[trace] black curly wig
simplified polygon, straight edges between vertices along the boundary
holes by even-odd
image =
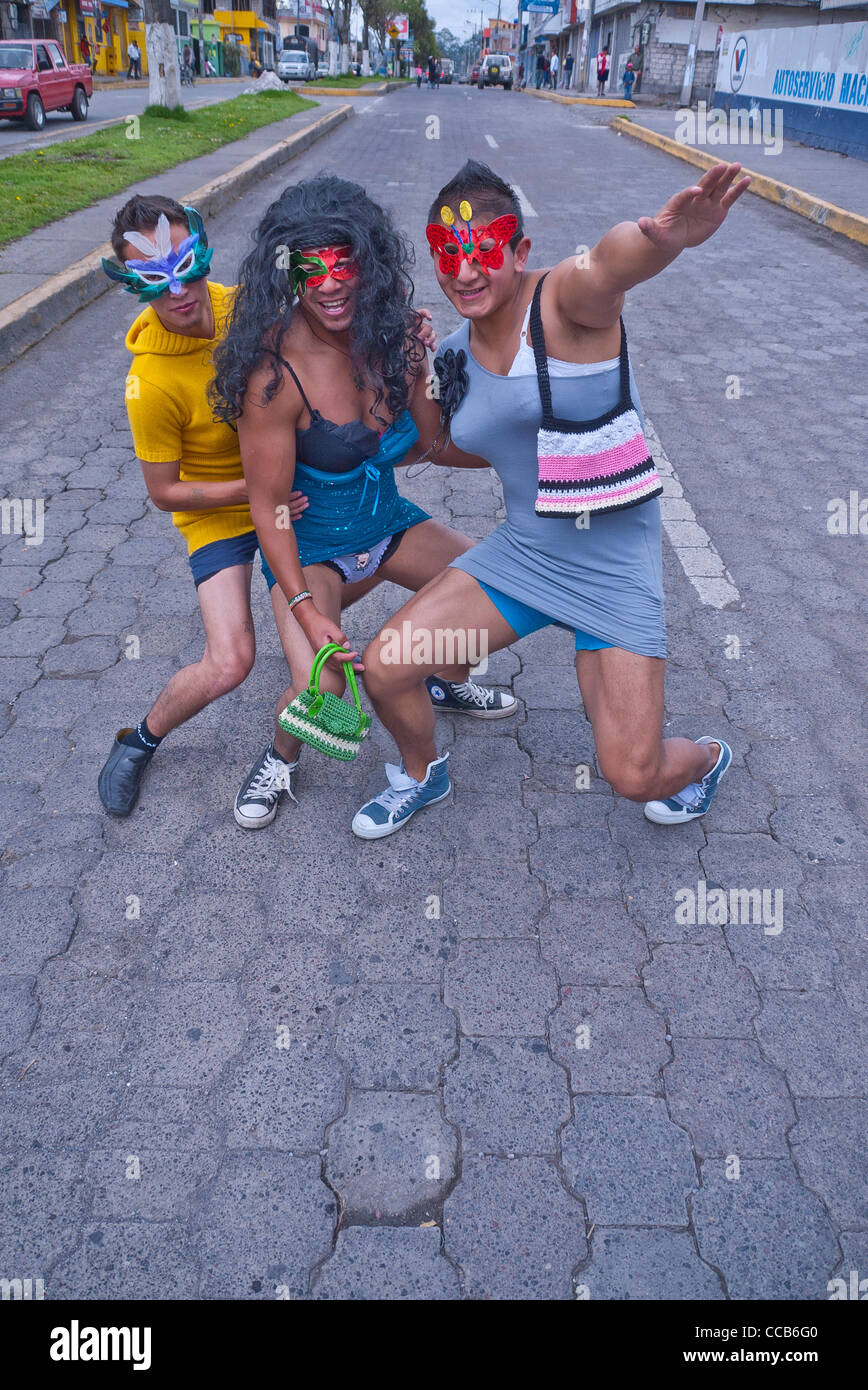
[[[266,211],[254,235],[254,248],[240,266],[238,291],[228,322],[228,331],[214,354],[216,373],[209,392],[216,417],[230,424],[240,418],[251,373],[268,357],[274,370],[264,394],[265,402],[272,400],[284,380],[276,359],[266,348],[280,349],[280,339],[292,320],[293,306],[286,263],[289,251],[327,245],[350,245],[359,267],[354,314],[350,330],[350,357],[357,387],[374,391],[372,414],[385,427],[390,421],[377,412],[381,403],[394,420],[407,406],[409,398],[408,374],[425,360],[425,351],[415,335],[421,320],[412,306],[413,283],[408,272],[414,261],[412,246],[393,224],[389,214],[371,200],[361,186],[328,173],[289,186]]]

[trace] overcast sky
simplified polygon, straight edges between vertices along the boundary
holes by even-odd
[[[475,8],[466,0],[426,0],[428,10],[434,20],[435,29],[449,28],[461,41],[471,36],[471,22],[478,28],[480,20],[480,6]],[[517,11],[517,0],[501,0],[501,16],[505,19],[514,19]],[[482,6],[484,22],[497,14],[497,0],[484,0]]]

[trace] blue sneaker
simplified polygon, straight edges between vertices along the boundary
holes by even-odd
[[[699,784],[690,784],[677,794],[664,800],[653,800],[645,803],[644,814],[652,822],[664,825],[682,824],[702,816],[708,811],[720,781],[727,771],[732,761],[732,749],[722,740],[704,736],[695,741],[701,745],[719,743],[721,752],[716,763]]]
[[[425,682],[428,689],[431,702],[436,709],[450,713],[463,713],[479,719],[497,719],[510,716],[517,711],[517,701],[511,694],[479,685],[470,679],[464,682],[453,682],[430,676]]]
[[[402,827],[418,810],[447,798],[452,790],[446,766],[449,757],[448,753],[428,765],[425,780],[420,782],[408,775],[402,766],[385,764],[389,787],[362,807],[352,821],[352,830],[358,837],[371,840],[388,836]]]

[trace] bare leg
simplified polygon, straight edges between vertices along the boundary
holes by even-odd
[[[448,567],[452,561],[472,547],[474,543],[470,538],[437,521],[429,520],[410,528],[393,556],[381,566],[378,572],[383,577],[416,593]],[[446,666],[426,674],[437,674],[442,680],[465,681],[469,673],[469,664]]]
[[[148,727],[157,737],[162,738],[218,698],[239,686],[252,669],[255,655],[255,636],[250,604],[251,564],[227,568],[200,584],[197,591],[206,635],[206,646],[201,660],[178,671],[160,694],[147,716]]]
[[[423,681],[437,670],[434,663],[417,663],[410,659],[416,638],[444,629],[467,633],[470,628],[487,635],[487,651],[493,652],[517,640],[515,632],[502,617],[476,580],[461,570],[447,568],[428,584],[389,620],[387,627],[401,631],[403,622],[410,621],[410,651],[401,651],[401,661],[387,659],[390,650],[382,632],[371,641],[364,654],[365,685],[379,718],[395,739],[402,755],[406,771],[418,780],[424,779],[428,765],[437,757],[434,739],[435,715]]]
[[[615,647],[596,651],[581,651],[576,654],[576,671],[584,705],[593,730],[599,769],[616,793],[637,802],[670,797],[709,772],[720,755],[720,744],[698,745],[685,738],[662,739],[664,678],[665,663],[662,659],[645,657]]]
[[[291,674],[291,684],[284,692],[277,706],[278,716],[293,698],[307,686],[315,656],[299,623],[289,614],[289,623],[285,625],[281,635]],[[340,575],[326,565],[316,564],[304,568],[305,577],[318,611],[338,621],[341,608],[342,590],[346,587]],[[298,756],[300,741],[287,733],[275,721],[274,748],[280,758],[292,763]],[[320,688],[341,695],[345,687],[345,677],[328,662],[321,673]]]

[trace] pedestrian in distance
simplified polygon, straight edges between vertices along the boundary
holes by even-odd
[[[544,89],[549,90],[551,83],[551,61],[549,56],[545,55],[543,59],[543,85]]]
[[[556,51],[552,53],[550,61],[550,84],[553,89],[557,89],[558,83],[558,77],[560,62],[558,53]]]
[[[544,56],[542,49],[538,49],[536,54],[535,63],[535,83],[537,91],[541,89],[545,75]]]
[[[659,496],[663,487],[648,448],[621,315],[628,291],[661,273],[680,254],[709,240],[750,183],[737,165],[719,164],[667,201],[656,217],[618,223],[581,259],[571,253],[553,267],[530,270],[522,207],[516,192],[485,165],[470,160],[432,199],[426,231],[439,285],[464,322],[441,346],[440,398],[449,404],[443,434],[461,451],[488,459],[501,478],[507,503],[507,519],[396,613],[389,625],[412,632],[444,628],[486,631],[489,652],[512,644],[532,631],[554,624],[575,630],[575,667],[584,708],[592,728],[599,771],[619,796],[644,803],[645,817],[662,825],[683,824],[705,814],[733,756],[723,739],[662,737],[665,637]],[[449,799],[448,753],[438,751],[425,682],[430,666],[385,652],[380,633],[364,652],[366,692],[401,752],[402,779],[361,807],[351,827],[359,838],[377,839],[399,830],[417,810]],[[443,256],[444,223],[454,222],[454,209],[462,209],[451,255]]]
[[[415,70],[416,81],[417,89],[421,89],[423,74],[421,66],[417,64]]]
[[[136,79],[141,77],[141,52],[134,37],[128,45],[128,79]]]
[[[637,74],[633,67],[632,61],[628,61],[622,76],[622,81],[625,99],[632,100],[632,95],[633,87]]]
[[[85,33],[80,40],[79,48],[82,62],[88,65],[93,73],[94,66],[92,58],[92,52],[90,43]]]
[[[572,75],[574,63],[574,56],[572,52],[568,52],[564,65],[564,72],[562,84],[565,89],[569,89],[572,84]]]
[[[316,654],[332,642],[347,651],[328,660],[319,689],[342,694],[346,661],[361,671],[357,651],[341,627],[342,594],[350,582],[389,580],[416,592],[473,544],[468,537],[433,519],[397,491],[394,469],[420,460],[436,437],[441,411],[428,393],[426,353],[419,339],[419,316],[411,306],[410,249],[386,214],[358,184],[323,174],[287,188],[264,215],[239,274],[240,288],[224,342],[216,353],[213,398],[216,417],[237,428],[253,520],[265,554],[264,576],[285,593],[299,630],[290,635],[291,685],[278,702],[279,713],[307,688]],[[283,795],[292,795],[301,742],[281,726],[259,756],[235,799],[235,820],[253,831],[272,823]],[[484,720],[515,714],[515,698],[471,682],[468,664],[446,667],[436,663],[427,695],[434,708]],[[285,500],[294,486],[305,487],[310,506],[290,525],[284,525]]]
[[[609,74],[609,52],[608,45],[605,45],[601,51],[597,54],[597,97],[601,98],[605,96],[605,89]]]
[[[525,71],[524,64],[520,62],[518,69],[517,82],[519,90],[523,90],[525,83]]]

